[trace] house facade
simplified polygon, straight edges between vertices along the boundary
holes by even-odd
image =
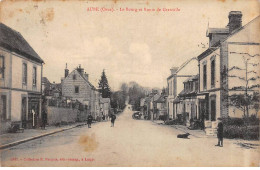
[[[100,94],[94,86],[90,83],[88,79],[88,75],[81,66],[79,66],[70,73],[66,67],[65,72],[65,76],[62,80],[62,96],[66,98],[69,98],[73,100],[76,100],[83,104],[87,111],[86,116],[89,112],[90,113],[96,118],[101,113],[100,110],[100,102],[101,98]]]
[[[177,117],[177,113],[180,107],[178,109],[178,105],[182,105],[179,103],[178,94],[180,94],[182,92],[183,88],[183,83],[186,79],[195,75],[198,74],[198,63],[197,58],[194,57],[184,63],[179,67],[173,67],[171,70],[171,74],[167,79],[168,98],[167,99],[167,108],[168,118],[171,119],[176,119]]]
[[[110,98],[101,98],[100,100],[100,104],[101,116],[102,114],[105,115],[109,115],[110,107]]]
[[[230,116],[231,117],[241,117],[241,111],[229,105],[229,95],[236,93],[244,93],[244,89],[235,87],[242,87],[246,85],[245,77],[246,73],[244,72],[251,72],[253,74],[259,74],[258,69],[247,70],[246,62],[245,58],[251,55],[259,54],[260,45],[258,31],[259,33],[259,17],[256,18],[249,23],[242,27],[242,13],[239,11],[231,11],[229,14],[229,24],[224,28],[209,28],[206,35],[209,37],[210,45],[208,49],[198,56],[199,66],[199,91],[198,95],[199,105],[199,115],[203,116],[205,120],[205,127],[212,130],[215,130],[217,125],[217,118]],[[248,87],[258,87],[253,85],[259,84],[259,80],[255,80],[251,85],[249,81]],[[256,61],[249,61],[252,62],[259,62],[259,58],[251,58]]]
[[[199,75],[195,75],[187,79],[183,82],[184,88],[184,89],[178,96],[179,100],[179,104],[177,110],[177,115],[183,114],[184,122],[187,125],[185,126],[189,126],[191,120],[199,120],[202,118],[198,113],[198,101],[197,97],[198,87],[198,79]]]
[[[1,107],[0,111],[1,119],[1,129],[4,133],[13,124],[18,124],[24,128],[35,128],[41,125],[41,83],[42,77],[43,61],[23,37],[20,33],[1,23],[0,24],[0,71],[0,103]]]

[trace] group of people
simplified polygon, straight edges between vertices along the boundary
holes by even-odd
[[[89,128],[91,128],[91,126],[93,119],[93,117],[90,113],[87,118],[88,129]],[[113,114],[109,115],[109,116],[111,120],[111,127],[114,127],[114,124],[116,119],[116,115],[114,114]]]

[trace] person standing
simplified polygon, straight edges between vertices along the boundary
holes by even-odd
[[[111,127],[114,127],[114,123],[116,119],[116,115],[114,114],[112,114],[111,117]]]
[[[91,128],[91,125],[93,118],[91,114],[89,114],[87,118],[88,129],[89,128]]]
[[[219,122],[218,125],[217,130],[218,144],[214,146],[218,146],[223,147],[223,126],[222,119],[220,118],[218,118]]]

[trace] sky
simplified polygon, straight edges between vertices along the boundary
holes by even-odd
[[[189,0],[179,1],[175,0],[171,1],[143,1],[139,0],[131,1],[108,1],[58,0],[45,1],[37,0],[20,0],[16,1],[6,0],[2,0],[0,6],[0,21],[6,25],[21,33],[28,42],[44,61],[43,76],[47,77],[51,82],[59,83],[64,74],[65,65],[68,64],[68,69],[71,71],[80,64],[89,75],[89,79],[92,84],[97,87],[103,68],[105,70],[111,90],[118,90],[121,83],[134,81],[143,86],[152,88],[155,87],[161,88],[167,86],[167,78],[170,74],[170,68],[174,66],[179,66],[190,58],[195,57],[205,50],[200,43],[208,44],[208,37],[206,37],[206,31],[208,27],[219,28],[225,27],[228,23],[228,13],[231,11],[241,11],[243,15],[242,18],[242,25],[244,25],[259,15],[260,11],[258,0]],[[91,7],[99,8],[99,11],[88,11]],[[143,9],[137,12],[127,10],[126,8],[134,10]],[[175,10],[176,11],[163,11],[163,8]],[[155,9],[155,11],[148,11],[144,9]],[[107,11],[112,8],[116,11]],[[120,8],[125,10],[120,12]],[[162,11],[157,11],[158,7]]]

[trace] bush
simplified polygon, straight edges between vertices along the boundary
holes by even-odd
[[[224,125],[230,125],[239,126],[243,126],[244,124],[244,120],[241,118],[233,118],[227,117],[229,118],[223,118],[222,122],[223,122]]]
[[[251,140],[259,140],[259,125],[251,126],[244,126],[230,125],[224,124],[224,132],[223,136],[226,138],[232,139],[237,138]]]

